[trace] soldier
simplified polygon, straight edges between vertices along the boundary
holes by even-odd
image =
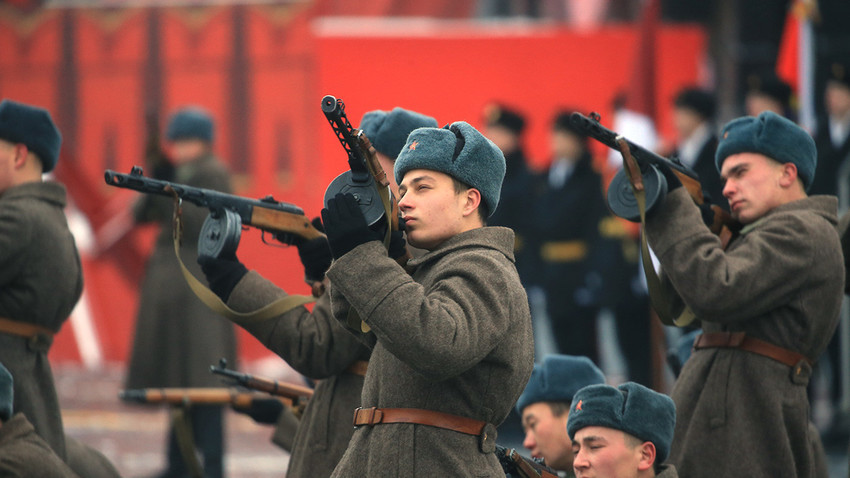
[[[375,342],[363,389],[362,404],[353,417],[356,428],[349,447],[332,476],[495,476],[503,472],[495,453],[495,427],[505,418],[528,380],[533,364],[533,341],[527,299],[513,264],[513,234],[509,229],[484,226],[487,217],[497,207],[505,160],[498,148],[466,122],[457,122],[446,128],[420,128],[411,133],[394,166],[400,194],[399,204],[409,244],[430,251],[403,268],[387,254],[376,233],[370,230],[353,195],[336,195],[321,212],[335,260],[328,271],[334,317],[345,321],[350,306],[371,329],[369,339]]]
[[[488,223],[495,226],[504,226],[513,229],[515,233],[515,251],[517,268],[524,286],[528,287],[535,277],[534,270],[535,266],[534,249],[528,242],[532,240],[529,226],[528,213],[532,205],[533,175],[527,164],[528,160],[524,151],[522,140],[526,124],[524,116],[519,112],[499,104],[491,104],[486,107],[484,112],[486,124],[485,134],[502,152],[505,158],[506,169],[500,197],[501,207],[488,219]]]
[[[716,101],[712,92],[698,88],[685,88],[678,93],[674,101],[674,125],[678,138],[678,143],[674,154],[682,163],[691,168],[698,174],[703,192],[709,196],[712,203],[728,209],[728,204],[722,195],[722,184],[714,162],[714,157],[717,146],[717,138],[715,132],[714,120],[716,111]]]
[[[676,433],[670,459],[684,476],[814,476],[806,389],[814,360],[821,354],[837,326],[844,272],[837,227],[837,202],[834,197],[805,195],[815,170],[816,153],[813,139],[794,123],[770,111],[757,116],[734,119],[722,129],[716,160],[733,217],[745,226],[725,249],[704,224],[698,208],[670,170],[664,172],[670,192],[647,219],[646,232],[666,274],[668,289],[679,294],[673,298],[674,311],[688,305],[704,328],[671,393],[678,410]]]
[[[818,122],[818,126],[815,138],[818,152],[817,170],[809,193],[816,194],[828,194],[837,195],[839,191],[838,185],[841,178],[842,167],[847,168],[846,164],[850,163],[850,64],[832,63],[824,94],[824,104],[825,114]]]
[[[530,213],[524,213],[532,218],[535,241],[525,241],[535,250],[535,278],[545,292],[548,314],[559,352],[583,356],[598,360],[596,326],[603,287],[597,246],[600,242],[600,222],[608,215],[603,196],[601,177],[593,168],[586,137],[574,129],[570,120],[570,112],[564,111],[556,115],[552,124],[551,137],[553,160],[548,170],[535,178],[535,200]]]
[[[279,414],[274,441],[292,452],[286,475],[295,478],[305,476],[328,477],[344,452],[354,430],[351,424],[351,413],[360,403],[360,396],[371,350],[332,317],[328,294],[324,293],[318,299],[311,312],[302,306],[268,321],[238,323],[303,375],[319,381],[298,425],[294,440],[286,435],[293,416],[287,413]],[[221,260],[205,257],[199,259],[213,291],[237,311],[256,310],[288,294],[253,271],[249,272],[235,257]],[[359,126],[371,141],[384,168],[391,167],[410,132],[418,127],[437,127],[437,122],[433,118],[400,108],[388,112],[378,110],[365,113]],[[325,281],[325,273],[332,260],[326,237],[296,243],[308,284]]]
[[[756,116],[765,111],[769,111],[793,120],[794,113],[791,106],[792,92],[791,86],[778,77],[775,73],[769,71],[762,73],[750,75],[747,80],[747,90],[745,96],[745,110],[747,115]]]
[[[194,294],[187,284],[174,254],[171,225],[173,202],[168,198],[145,194],[136,205],[134,213],[138,222],[158,222],[162,227],[149,260],[142,286],[134,340],[125,388],[176,387],[210,387],[219,385],[218,379],[209,373],[209,366],[223,357],[235,364],[236,348],[233,325],[207,308]],[[195,107],[179,109],[171,116],[166,131],[166,139],[170,142],[173,167],[158,167],[160,176],[191,186],[227,192],[231,190],[228,172],[212,151],[214,129],[212,117],[205,110]],[[223,417],[221,407],[216,405],[195,405],[188,411],[194,439],[203,456],[203,469],[206,477],[218,477],[223,475]],[[183,244],[189,255],[196,254],[198,238],[208,210],[189,204],[183,204]],[[169,434],[166,476],[182,476],[188,473],[173,427]],[[196,264],[186,264],[195,275],[201,272]]]
[[[638,384],[628,381],[616,388],[608,385],[590,385],[580,390],[574,395],[567,427],[575,456],[573,464],[577,476],[593,476],[597,478],[676,478],[678,475],[675,466],[663,464],[669,454],[676,421],[676,408],[671,398]]]
[[[0,360],[16,379],[14,391],[14,411],[23,413],[59,457],[66,460],[65,439],[57,396],[47,355],[53,337],[68,317],[82,293],[83,281],[80,259],[63,210],[66,204],[66,190],[62,184],[42,181],[42,174],[53,170],[59,157],[61,135],[46,110],[4,99],[0,105]]]
[[[536,458],[542,458],[548,466],[573,476],[573,460],[572,445],[566,430],[570,407],[575,392],[589,385],[605,384],[605,377],[596,365],[586,357],[563,355],[550,355],[545,357],[541,365],[535,365],[530,379],[524,391],[517,402],[516,409],[521,415],[526,435],[522,445]]]
[[[0,363],[0,476],[25,478],[29,477],[50,478],[78,478],[77,474],[57,456],[47,443],[36,433],[33,427],[24,414],[20,412],[13,414],[13,377],[4,366]]]

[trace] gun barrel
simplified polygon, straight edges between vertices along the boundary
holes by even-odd
[[[335,97],[331,95],[325,95],[322,100],[322,111],[327,115],[331,114],[335,115],[339,115],[341,113],[341,109],[339,103]]]
[[[620,135],[613,131],[601,125],[597,120],[585,116],[577,112],[573,112],[569,118],[574,127],[584,134],[595,139],[600,142],[613,149],[619,151],[620,149],[617,143],[617,139]],[[636,144],[629,140],[624,138],[632,155],[637,161],[642,170],[651,165],[664,165],[692,178],[697,179],[697,174],[691,169],[683,165],[679,162],[661,156]],[[598,118],[599,115],[591,114],[591,117]]]

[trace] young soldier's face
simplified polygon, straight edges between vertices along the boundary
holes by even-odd
[[[557,470],[568,471],[573,468],[573,452],[566,428],[569,412],[565,411],[561,416],[555,416],[550,405],[545,402],[538,402],[526,406],[522,412],[522,421],[525,432],[525,438],[522,445],[528,449],[534,458],[543,458],[547,465]]]
[[[625,433],[619,430],[596,426],[590,426],[578,430],[575,434],[572,444],[575,456],[573,464],[575,473],[577,478],[632,478],[638,476],[639,471],[647,469],[646,459],[642,455],[642,447],[630,444]],[[652,460],[648,465],[652,466]]]
[[[740,153],[731,155],[724,160],[721,170],[721,177],[725,182],[723,194],[728,200],[732,216],[743,224],[751,223],[782,203],[781,196],[783,189],[781,185],[784,181],[785,166],[759,153]]]
[[[467,229],[465,219],[468,207],[466,194],[459,194],[455,190],[452,178],[444,173],[423,169],[416,169],[406,172],[399,187],[399,206],[405,226],[405,230],[408,242],[415,247],[431,250],[446,240]]]

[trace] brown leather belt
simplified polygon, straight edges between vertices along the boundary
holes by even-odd
[[[406,408],[373,408],[356,408],[354,415],[354,426],[385,424],[390,423],[402,423],[426,425],[451,430],[462,433],[477,436],[481,435],[487,423],[479,420],[429,410]]]
[[[795,367],[802,359],[811,365],[812,361],[800,353],[780,347],[756,338],[746,336],[746,332],[715,332],[711,333],[704,333],[698,336],[694,343],[694,349],[713,348],[736,348],[770,358],[791,367]]]
[[[348,368],[346,368],[345,372],[352,374],[361,376],[365,376],[367,371],[368,365],[368,361],[364,360],[354,361]]]
[[[53,331],[45,327],[37,325],[0,317],[0,333],[4,333],[29,338],[33,338],[41,335],[51,339],[55,334]]]

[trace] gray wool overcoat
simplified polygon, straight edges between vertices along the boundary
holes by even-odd
[[[382,244],[376,241],[362,244],[333,263],[327,274],[331,282],[331,299],[335,317],[344,321],[348,307],[353,307],[370,328],[376,340],[362,393],[362,407],[426,409],[487,422],[486,436],[474,436],[431,426],[400,423],[358,427],[333,477],[370,477],[505,476],[494,452],[496,426],[504,420],[528,381],[533,365],[533,340],[528,302],[513,263],[514,234],[509,228],[485,227],[457,234],[429,253],[408,262],[407,271],[388,257]]]
[[[49,182],[31,182],[7,189],[0,197],[0,317],[46,327],[56,333],[67,319],[81,295],[83,286],[82,270],[74,239],[70,232],[64,212],[67,192],[62,184]],[[47,354],[50,342],[34,341],[10,334],[0,333],[0,361],[14,377],[14,412],[23,412],[39,434],[62,460],[66,460],[65,439],[57,396]]]
[[[145,194],[136,205],[136,219],[141,222],[159,221],[161,227],[152,255],[148,260],[141,290],[133,344],[126,381],[126,388],[171,387],[210,387],[221,386],[220,378],[210,373],[208,368],[224,356],[231,365],[236,363],[236,343],[234,327],[229,321],[211,310],[198,299],[186,283],[174,253],[172,238],[173,199]],[[195,187],[230,192],[229,174],[214,156],[206,156],[177,167],[174,181]],[[197,277],[204,277],[197,263],[197,245],[202,225],[208,214],[207,209],[185,202],[182,207],[184,228],[181,255],[186,266]]]
[[[326,292],[314,304],[312,313],[302,306],[272,319],[238,323],[270,350],[278,355],[301,374],[319,381],[297,427],[290,451],[291,455],[286,475],[291,478],[306,477],[328,477],[345,451],[354,430],[351,421],[354,409],[359,406],[364,377],[345,371],[358,360],[368,360],[371,351],[331,315],[329,296]],[[228,305],[235,310],[247,312],[258,309],[286,295],[284,291],[251,270],[235,287],[228,300]]]
[[[737,331],[817,360],[836,329],[843,294],[844,268],[837,230],[837,202],[834,197],[816,196],[780,205],[749,226],[723,251],[719,240],[702,224],[701,215],[683,187],[673,191],[647,221],[648,238],[672,286],[684,302],[690,306],[706,332]],[[793,368],[769,358],[737,349],[709,348],[696,350],[685,365],[671,393],[677,408],[677,424],[669,462],[675,465],[682,477],[724,476],[815,477],[806,387],[812,370],[803,360]]]
[[[53,452],[46,442],[36,433],[32,425],[21,412],[13,416],[0,427],[0,476],[7,478],[89,478],[77,474]]]

